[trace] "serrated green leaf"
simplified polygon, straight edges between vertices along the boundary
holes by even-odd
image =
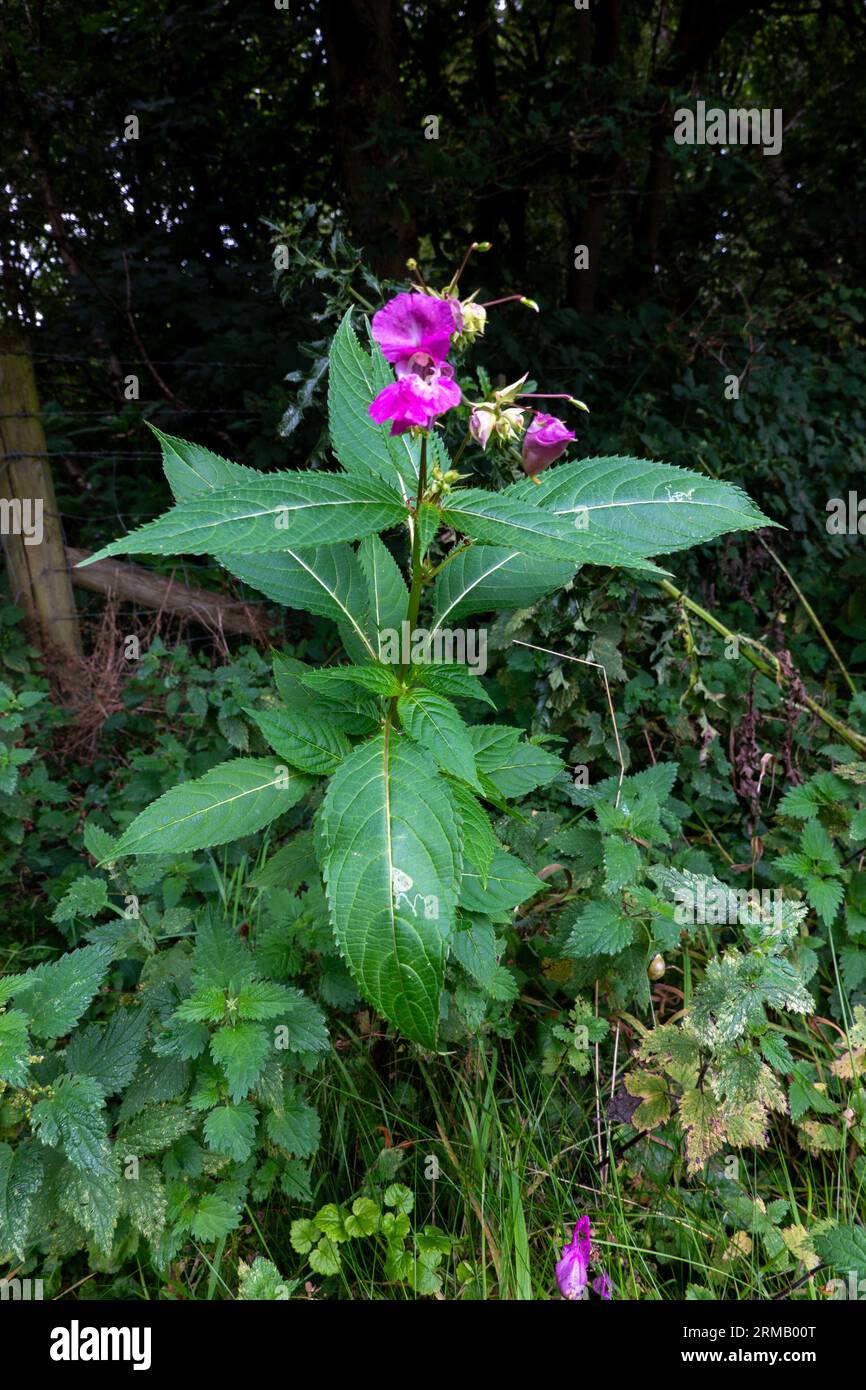
[[[29,1058],[31,1051],[28,1029],[28,1020],[25,1014],[19,1010],[4,1011],[0,1010],[0,1079],[16,1087],[23,1087],[27,1085],[29,1073]]]
[[[484,774],[502,796],[511,799],[522,797],[539,787],[546,785],[564,769],[560,758],[541,747],[522,738],[520,729],[497,725],[470,726],[470,735],[475,751],[478,770]]]
[[[459,903],[463,910],[501,919],[541,890],[545,884],[518,859],[498,845],[492,857],[486,879],[486,883],[482,885],[482,875],[474,871],[470,864],[465,867],[460,888]]]
[[[252,1152],[255,1136],[257,1112],[251,1103],[244,1101],[236,1104],[220,1106],[210,1111],[204,1120],[204,1136],[208,1145],[213,1151],[227,1156],[238,1162],[244,1162]]]
[[[853,1270],[858,1280],[866,1279],[866,1230],[862,1226],[840,1225],[828,1231],[815,1235],[814,1240],[815,1249],[820,1259],[845,1277]]]
[[[665,572],[619,542],[614,536],[575,526],[574,518],[553,513],[534,504],[534,499],[487,492],[481,489],[466,489],[450,495],[442,513],[442,521],[462,534],[486,545],[508,547],[526,555],[578,565],[588,563],[606,566],[623,565],[631,569],[658,574]]]
[[[52,921],[59,924],[72,921],[78,916],[90,919],[96,917],[108,905],[108,892],[105,880],[94,875],[82,875],[74,880],[52,913]]]
[[[240,839],[261,829],[296,804],[312,785],[310,778],[287,768],[273,759],[250,759],[238,758],[214,767],[202,777],[183,783],[165,793],[136,817],[117,842],[116,854],[158,854],[188,852]]]
[[[243,1021],[231,1026],[221,1027],[212,1037],[210,1047],[211,1056],[224,1071],[229,1087],[229,1092],[235,1103],[242,1100],[261,1074],[272,1046],[272,1041],[266,1029],[259,1024],[249,1021]]]
[[[468,728],[454,705],[445,697],[432,691],[416,687],[398,698],[397,711],[405,732],[426,750],[438,767],[480,790],[475,762],[474,748]]]
[[[529,607],[543,597],[562,588],[573,579],[578,563],[545,560],[525,555],[513,548],[483,545],[474,545],[457,553],[441,570],[436,579],[433,594],[434,632],[472,613],[509,610]]]
[[[111,1152],[107,1134],[107,1124],[103,1089],[91,1076],[61,1075],[53,1085],[51,1093],[32,1106],[31,1121],[34,1132],[42,1143],[54,1148],[61,1147],[73,1166],[80,1169],[105,1174],[111,1171]]]
[[[319,472],[262,474],[253,481],[198,494],[170,509],[166,514],[109,544],[80,563],[79,568],[116,554],[175,554],[248,555],[294,551],[358,539],[404,521],[409,513],[397,492],[379,481]]]
[[[691,471],[656,462],[624,456],[608,456],[565,463],[542,474],[536,486],[526,479],[506,490],[505,496],[545,509],[558,516],[578,520],[588,534],[603,542],[609,539],[619,547],[639,557],[677,552],[734,530],[752,530],[774,525],[739,487]]]
[[[564,948],[566,954],[580,958],[598,955],[616,955],[632,943],[634,932],[633,924],[614,903],[600,900],[580,907]]]
[[[223,1239],[233,1231],[239,1223],[240,1217],[237,1206],[226,1197],[218,1192],[207,1194],[200,1199],[190,1223],[191,1232],[197,1240],[208,1243]]]
[[[113,1095],[123,1090],[133,1078],[148,1030],[149,1018],[145,1008],[118,1009],[106,1026],[92,1024],[76,1033],[67,1047],[65,1061],[69,1071],[94,1077],[103,1088],[106,1095]]]
[[[324,875],[336,941],[363,995],[386,1017],[410,1037],[429,1047],[435,1045],[448,942],[453,926],[461,864],[456,813],[448,784],[430,771],[428,760],[409,740],[390,729],[357,748],[332,777],[323,806],[322,827],[325,843]]]
[[[14,1150],[7,1143],[0,1143],[0,1252],[12,1251],[18,1259],[25,1259],[26,1239],[33,1203],[42,1183],[43,1165],[35,1144],[25,1142],[17,1145]]]
[[[126,1155],[143,1156],[158,1153],[172,1145],[195,1126],[195,1116],[184,1107],[176,1104],[149,1105],[133,1118],[122,1123],[117,1134],[117,1145],[122,1161]]]
[[[345,734],[318,713],[302,713],[298,711],[264,707],[259,710],[245,710],[246,714],[253,719],[274,752],[292,766],[312,775],[330,775],[351,750],[351,745]]]
[[[398,630],[407,613],[409,596],[405,581],[396,562],[387,547],[378,536],[369,536],[361,541],[358,548],[358,560],[366,581],[369,618],[377,657],[381,658],[379,636],[383,631]]]
[[[61,1037],[73,1028],[97,992],[111,964],[112,950],[110,946],[98,944],[84,947],[61,956],[58,960],[33,967],[24,977],[26,984],[19,1006],[27,1016],[31,1032],[42,1038]]]
[[[268,1135],[272,1142],[290,1154],[301,1159],[310,1157],[318,1150],[320,1135],[320,1123],[316,1110],[306,1102],[300,1087],[291,1086],[287,1088],[282,1111],[268,1114],[266,1125]]]
[[[134,1176],[123,1174],[120,1183],[120,1194],[121,1210],[129,1219],[134,1228],[147,1239],[152,1242],[158,1238],[165,1224],[166,1208],[166,1194],[157,1168],[151,1163],[139,1163]]]

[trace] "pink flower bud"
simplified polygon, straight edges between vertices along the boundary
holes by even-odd
[[[556,461],[564,452],[569,442],[573,441],[576,436],[563,422],[556,417],[538,412],[524,435],[522,455],[522,467],[529,476],[535,476]]]

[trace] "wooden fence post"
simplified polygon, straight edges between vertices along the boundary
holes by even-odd
[[[0,335],[0,529],[9,573],[12,599],[24,612],[29,636],[50,662],[66,655],[81,655],[81,637],[39,407],[32,359],[25,344],[16,335]]]

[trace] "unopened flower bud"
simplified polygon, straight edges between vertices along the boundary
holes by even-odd
[[[478,405],[473,408],[470,415],[469,428],[472,437],[482,450],[486,450],[496,419],[496,414],[494,408],[490,406]]]

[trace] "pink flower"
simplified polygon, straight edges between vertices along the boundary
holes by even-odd
[[[576,1224],[570,1244],[563,1247],[561,1259],[556,1264],[556,1278],[562,1296],[570,1301],[582,1298],[588,1282],[588,1270],[591,1244],[590,1237],[590,1222],[588,1216],[582,1216]]]
[[[560,457],[568,445],[576,436],[563,422],[556,417],[538,412],[527,430],[523,440],[522,465],[525,472],[530,476],[534,476],[546,468]]]
[[[411,373],[399,377],[397,381],[383,388],[370,405],[369,414],[378,424],[392,419],[391,435],[400,435],[414,427],[429,428],[435,417],[460,404],[462,391],[453,379],[453,368],[444,362],[440,367],[428,368],[425,374]]]
[[[462,327],[462,316],[458,302],[454,300],[447,301],[419,293],[404,293],[397,295],[375,314],[372,321],[372,332],[386,359],[394,365],[399,376],[412,369],[411,360],[420,354],[433,365],[440,365],[446,359],[451,343],[451,336]]]
[[[570,1244],[563,1247],[561,1259],[556,1264],[556,1278],[562,1296],[570,1301],[583,1299],[589,1282],[589,1262],[597,1263],[591,1249],[591,1230],[589,1216],[583,1216],[577,1221]],[[592,1290],[603,1299],[609,1301],[612,1295],[611,1282],[602,1270],[592,1281]]]
[[[481,405],[473,408],[469,422],[469,429],[473,439],[485,450],[496,420],[495,408]]]

